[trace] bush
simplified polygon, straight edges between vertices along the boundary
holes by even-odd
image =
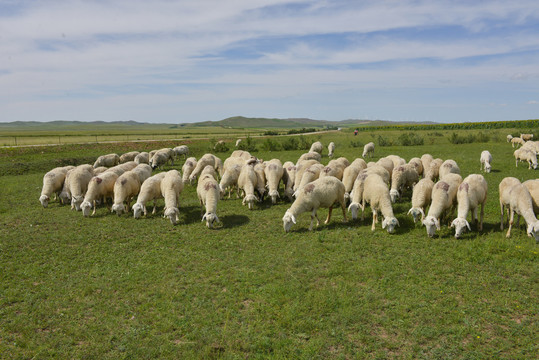
[[[299,150],[309,150],[311,146],[311,142],[305,137],[303,136],[299,136]]]
[[[283,150],[287,151],[294,150],[298,150],[299,148],[299,141],[297,137],[291,136],[292,137],[288,137],[281,143]]]
[[[304,133],[315,132],[318,130],[314,128],[303,128],[301,129],[292,129],[287,132],[287,134],[299,134]]]
[[[239,150],[251,152],[255,152],[258,150],[254,141],[248,134],[246,138],[246,139],[239,144],[238,147]]]
[[[280,134],[276,131],[268,130],[269,131],[265,131],[263,134],[263,135],[270,136],[275,136]]]
[[[423,137],[420,136],[412,132],[410,132],[406,134],[402,134],[399,136],[399,140],[402,146],[406,146],[423,145],[424,141]]]
[[[378,145],[382,147],[387,146],[392,146],[393,144],[394,143],[390,140],[389,140],[386,138],[379,135],[378,136]]]
[[[228,145],[224,142],[216,142],[215,139],[211,139],[213,140],[210,140],[210,146],[209,151],[212,152],[212,151],[218,153],[223,152],[227,152],[230,150],[229,149]]]
[[[355,148],[359,148],[363,146],[363,144],[359,140],[357,141],[351,141],[350,143],[351,147]]]
[[[262,145],[262,149],[268,151],[277,151],[281,150],[282,147],[280,143],[276,141],[269,138],[266,138],[263,143]]]

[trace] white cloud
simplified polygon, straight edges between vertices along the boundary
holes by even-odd
[[[539,104],[539,101],[533,100],[529,101],[525,104],[532,105]]]

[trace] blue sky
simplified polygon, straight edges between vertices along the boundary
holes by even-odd
[[[216,120],[238,115],[253,117],[305,117],[328,120],[343,120],[349,118],[444,122],[489,121],[539,118],[539,3],[535,0],[503,1],[362,1],[331,0],[323,1],[249,0],[148,1],[144,0],[114,1],[54,1],[0,0],[0,122],[25,121],[81,120],[161,122],[174,123]]]

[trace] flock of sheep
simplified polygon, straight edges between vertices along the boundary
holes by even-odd
[[[350,163],[345,157],[331,159],[326,166],[320,163],[323,145],[316,141],[307,153],[300,156],[296,163],[288,161],[283,164],[278,158],[263,162],[245,151],[236,150],[224,161],[212,154],[205,154],[199,159],[188,157],[189,149],[184,145],[172,149],[166,148],[147,153],[132,152],[121,155],[111,154],[100,156],[92,166],[88,164],[55,168],[44,175],[40,203],[46,208],[51,196],[55,193],[63,204],[71,203],[71,209],[81,210],[85,217],[100,204],[113,199],[111,210],[119,215],[130,211],[131,201],[136,197],[136,202],[132,207],[134,218],[147,214],[147,203],[153,201],[155,214],[157,199],[165,198],[164,216],[174,224],[179,223],[179,197],[185,185],[196,185],[197,195],[202,207],[202,219],[210,229],[219,221],[217,210],[218,201],[235,190],[238,197],[243,197],[243,204],[252,210],[256,201],[262,201],[267,193],[274,205],[280,197],[279,184],[284,184],[283,195],[293,202],[282,218],[285,233],[291,229],[300,214],[307,212],[311,214],[310,231],[315,220],[319,226],[318,208],[330,208],[325,224],[330,221],[333,207],[339,206],[347,222],[347,204],[353,219],[357,218],[360,209],[362,221],[367,203],[371,208],[373,216],[371,228],[374,232],[380,214],[382,218],[382,228],[392,234],[399,223],[393,212],[393,204],[398,202],[404,192],[411,191],[412,207],[408,212],[415,222],[421,221],[430,237],[441,227],[442,219],[447,218],[457,209],[457,217],[450,223],[458,239],[466,229],[472,230],[466,218],[470,212],[481,232],[488,187],[482,174],[471,174],[463,179],[458,164],[453,160],[434,159],[429,153],[407,160],[392,154],[371,163],[359,157]],[[515,213],[526,220],[528,235],[539,241],[539,221],[535,215],[539,209],[539,179],[523,182],[508,176],[499,185],[502,231],[504,210],[508,211],[509,227],[506,237],[510,236]],[[536,169],[539,142],[530,141],[533,135],[522,134],[519,138],[507,138],[514,144],[522,144],[517,160],[529,162]],[[181,171],[173,170],[152,175],[152,171],[168,163],[174,164],[174,159],[182,155],[186,158]],[[491,172],[492,155],[484,150],[480,157],[480,170]],[[375,147],[373,142],[364,145],[363,158],[372,157]],[[329,158],[333,158],[335,145],[332,141],[328,147]],[[477,214],[480,207],[480,220]]]

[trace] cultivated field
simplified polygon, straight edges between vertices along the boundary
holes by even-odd
[[[200,210],[194,186],[186,186],[181,196],[180,224],[174,227],[160,213],[138,220],[126,215],[119,217],[102,207],[89,219],[53,201],[44,210],[39,202],[43,173],[58,165],[92,163],[99,154],[175,146],[175,142],[100,144],[0,149],[0,358],[12,359],[45,358],[131,359],[248,358],[310,359],[314,358],[535,359],[539,353],[538,338],[539,245],[526,235],[523,219],[508,240],[499,227],[498,183],[506,176],[514,176],[523,181],[537,177],[537,172],[522,164],[516,169],[511,145],[505,141],[505,134],[521,132],[515,128],[488,131],[489,142],[454,145],[448,141],[453,131],[421,131],[414,133],[424,139],[424,146],[376,146],[374,160],[393,153],[408,159],[425,154],[458,161],[463,176],[479,172],[479,155],[486,148],[493,154],[493,172],[484,175],[490,186],[483,233],[468,232],[458,241],[445,224],[434,239],[427,238],[425,228],[414,224],[407,212],[410,207],[410,193],[393,206],[400,225],[392,236],[379,226],[371,233],[371,211],[367,210],[365,221],[342,222],[341,211],[334,211],[331,223],[309,232],[310,215],[302,214],[290,233],[284,234],[281,219],[290,204],[282,199],[275,207],[268,198],[251,211],[236,198],[219,201],[217,213],[223,225],[211,231],[200,220]],[[363,144],[372,140],[378,145],[378,135],[397,144],[401,131],[366,131],[355,137],[350,131],[306,136],[303,140],[337,143],[336,155],[352,160],[361,155]],[[283,137],[254,140],[258,158],[296,161],[303,150],[282,150]],[[208,151],[209,141],[185,140],[196,158]],[[215,154],[224,160],[233,151],[233,138],[230,134],[229,151]],[[324,208],[318,212],[321,219],[328,213]],[[328,163],[326,148],[322,162]],[[476,132],[456,131],[462,135]]]

